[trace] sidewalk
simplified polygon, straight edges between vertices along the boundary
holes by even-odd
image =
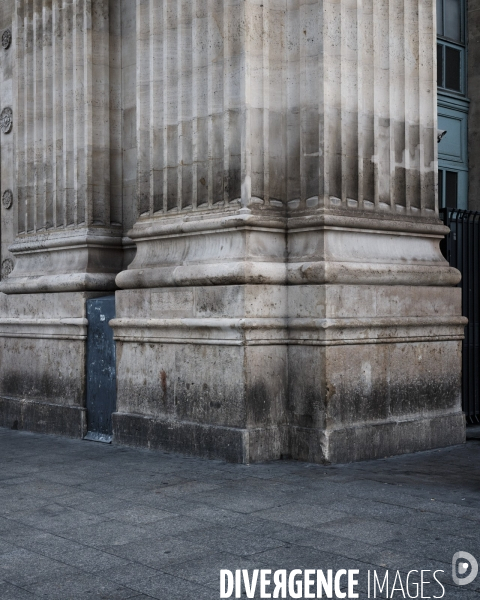
[[[360,598],[367,598],[367,570],[406,574],[412,570],[445,570],[437,576],[446,588],[444,599],[480,599],[480,575],[471,585],[460,587],[452,584],[451,559],[456,551],[470,552],[480,563],[480,437],[449,449],[343,466],[324,466],[285,461],[246,467],[174,455],[0,429],[0,596],[1,600],[155,599],[168,600],[213,600],[219,598],[219,569],[359,569]],[[425,595],[440,595],[442,588],[431,586]]]

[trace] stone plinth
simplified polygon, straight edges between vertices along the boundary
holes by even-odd
[[[244,211],[219,218],[141,219],[131,234],[139,249],[131,267],[117,277],[119,286],[132,288],[117,293],[117,319],[112,322],[118,349],[119,402],[115,422],[115,438],[122,443],[152,446],[245,462],[290,456],[309,461],[341,462],[373,458],[463,442],[464,418],[460,408],[460,354],[465,320],[461,315],[460,290],[454,287],[460,274],[446,264],[438,248],[445,231],[442,224],[326,214],[280,220]]]
[[[0,389],[0,425],[5,427],[82,437],[86,432],[85,387],[87,321],[86,317],[85,302],[91,295],[83,293],[64,294],[28,294],[8,296],[0,293],[0,360],[1,368]]]
[[[194,286],[117,292],[117,318],[112,324],[117,342],[119,394],[114,422],[115,439],[122,443],[152,446],[241,462],[278,458],[286,447],[285,415],[287,399],[286,295],[284,286],[252,285],[232,285],[228,286]]]

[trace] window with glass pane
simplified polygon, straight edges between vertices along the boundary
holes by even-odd
[[[464,4],[464,0],[437,0],[437,35],[457,43],[462,44],[464,43],[464,25],[463,20]]]
[[[445,169],[438,169],[438,193],[439,207],[458,208],[458,172]]]
[[[458,191],[458,173],[453,171],[445,170],[445,206],[451,208],[456,208],[458,203],[457,199]]]
[[[463,52],[461,48],[455,48],[445,44],[437,43],[437,86],[443,88],[456,92],[462,93],[464,90],[462,70],[463,72]]]
[[[453,48],[449,46],[444,46],[445,59],[444,62],[444,87],[448,89],[460,92],[462,91],[461,80],[461,50]]]
[[[437,78],[439,115],[448,122],[446,141],[442,142],[439,147],[438,196],[440,207],[455,207],[468,208],[468,156],[466,124],[466,112],[468,114],[466,62],[466,0],[436,0],[437,14]],[[454,128],[457,122],[462,124],[458,131]]]
[[[437,0],[436,5],[437,3],[437,35],[439,36],[443,36],[443,0]]]
[[[437,81],[438,87],[454,92],[465,94],[466,90],[464,71],[465,67],[464,20],[465,0],[436,0],[437,4]]]
[[[461,0],[444,0],[444,36],[449,39],[460,43],[463,41],[462,36]]]

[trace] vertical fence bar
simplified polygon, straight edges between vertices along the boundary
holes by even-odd
[[[462,403],[468,424],[480,423],[480,251],[480,212],[468,211],[458,209],[446,208],[441,211],[444,224],[450,228],[450,233],[441,244],[442,252],[451,266],[456,268],[462,273],[462,280],[459,285],[462,289],[462,314],[468,318],[469,322],[465,330],[465,338],[462,344]]]

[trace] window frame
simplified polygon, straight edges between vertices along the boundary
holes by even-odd
[[[440,83],[437,78],[437,86],[440,91],[448,94],[466,96],[467,92],[466,63],[466,48],[463,46],[449,42],[437,37],[437,48],[439,45],[442,49],[442,80]],[[460,52],[460,90],[445,87],[442,83],[445,83],[446,62],[445,57],[445,50],[446,46],[452,48]]]

